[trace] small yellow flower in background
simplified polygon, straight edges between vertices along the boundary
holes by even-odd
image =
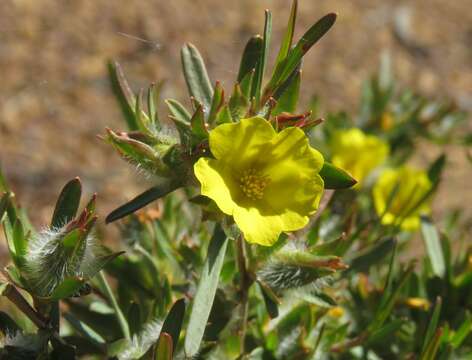
[[[336,307],[333,307],[328,310],[328,314],[330,317],[337,318],[341,318],[344,314],[344,310],[343,308],[339,306],[334,306]]]
[[[277,133],[267,120],[259,117],[253,117],[230,124],[222,124],[210,132],[209,139],[210,150],[215,158],[200,158],[194,166],[195,175],[201,184],[201,193],[215,201],[221,212],[232,216],[248,242],[268,246],[276,242],[281,232],[302,229],[308,222],[308,216],[316,211],[323,191],[324,183],[319,174],[324,162],[323,156],[309,145],[308,139],[301,129],[293,127],[287,128]]]
[[[382,222],[385,225],[397,223],[401,220],[401,228],[405,230],[414,230],[418,228],[420,224],[419,214],[426,214],[430,212],[429,200],[424,201],[420,206],[416,206],[432,187],[432,185],[427,175],[424,171],[408,166],[403,166],[396,169],[388,169],[383,172],[379,178],[373,189],[374,205],[379,216],[383,215]],[[391,198],[391,202],[387,211],[386,208]],[[392,195],[396,187],[397,189],[394,195]],[[418,208],[413,210],[414,206]]]
[[[347,171],[358,182],[356,186],[360,186],[363,181],[370,173],[374,169],[385,162],[389,152],[388,144],[381,139],[375,136],[366,134],[356,127],[351,129],[338,131],[334,134],[331,142],[332,162],[335,166],[339,167]]]
[[[430,307],[431,304],[430,303],[427,299],[416,297],[410,297],[412,298],[407,298],[405,302],[409,307],[422,310],[424,311],[428,311]]]

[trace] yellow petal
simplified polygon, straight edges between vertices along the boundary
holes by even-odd
[[[283,223],[279,215],[262,215],[259,209],[254,207],[238,207],[234,209],[233,217],[236,223],[244,235],[246,241],[264,246],[271,246],[276,242],[282,230]]]
[[[256,157],[260,156],[262,148],[266,146],[277,133],[266,119],[258,117],[244,119],[237,123],[222,124],[210,132],[209,139],[210,148],[215,158],[224,160],[226,162],[231,163],[234,168],[242,167],[244,163],[250,162]]]
[[[232,198],[231,190],[236,190],[237,186],[232,178],[228,168],[226,167],[224,163],[213,159],[201,158],[194,164],[194,171],[197,178],[201,184],[201,193],[215,201],[217,205],[225,214],[232,215],[234,206],[236,206]]]
[[[323,191],[324,185],[323,181],[319,174],[324,162],[323,156],[309,145],[306,135],[298,128],[287,128],[278,134],[272,142],[271,152],[266,155],[271,159],[270,163],[263,167],[263,173],[270,178],[270,182],[265,191],[264,199],[272,209],[276,209],[281,212],[285,210],[291,210],[306,215],[311,214],[316,211]]]

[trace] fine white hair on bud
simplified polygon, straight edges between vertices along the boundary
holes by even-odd
[[[82,268],[82,264],[89,262],[94,258],[98,247],[95,238],[92,234],[88,234],[85,240],[84,251],[75,253],[71,256],[66,250],[63,241],[66,232],[65,225],[64,226],[55,228],[45,228],[32,238],[26,255],[25,276],[29,285],[36,294],[40,296],[49,296],[53,291],[66,277],[75,276],[80,277],[84,275]]]

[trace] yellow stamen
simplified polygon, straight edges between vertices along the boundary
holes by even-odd
[[[244,194],[249,198],[255,200],[261,199],[263,196],[265,187],[269,184],[270,180],[268,176],[262,174],[258,171],[252,168],[243,172],[243,173],[240,179],[240,186]]]

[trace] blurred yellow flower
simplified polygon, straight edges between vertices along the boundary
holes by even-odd
[[[323,156],[309,145],[307,137],[301,129],[293,127],[287,128],[277,133],[268,121],[258,116],[230,124],[222,124],[210,132],[209,139],[210,150],[215,158],[200,158],[194,166],[195,175],[201,184],[201,193],[214,200],[221,211],[232,216],[248,242],[268,246],[274,244],[282,231],[294,231],[302,228],[308,223],[308,216],[316,211],[323,191],[324,183],[319,174],[324,162]]]
[[[332,162],[335,166],[339,167],[347,171],[358,182],[355,186],[359,186],[368,175],[373,170],[384,162],[388,156],[389,150],[388,144],[381,139],[375,136],[366,134],[356,127],[351,129],[336,131],[331,142]]]
[[[401,228],[405,230],[414,230],[418,228],[420,223],[419,214],[426,214],[430,212],[429,200],[424,201],[418,207],[418,204],[429,191],[432,185],[425,172],[408,166],[403,166],[396,169],[388,169],[383,172],[379,178],[373,189],[373,195],[375,207],[377,212],[382,218],[382,223],[386,225],[397,223],[401,223]],[[386,210],[390,198],[391,202]]]

